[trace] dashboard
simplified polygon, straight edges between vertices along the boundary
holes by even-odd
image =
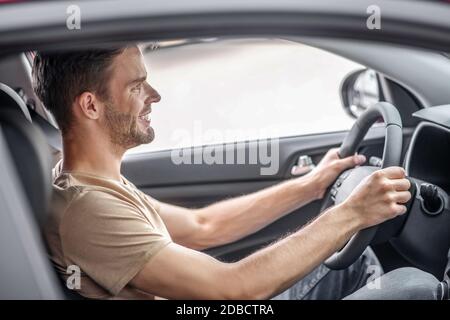
[[[415,185],[412,205],[407,218],[405,218],[398,234],[390,240],[393,246],[408,260],[422,269],[432,273],[438,278],[442,278],[447,262],[447,258],[450,247],[450,126],[450,105],[422,109],[412,115],[421,120],[414,132],[406,154],[405,167],[407,174]]]
[[[448,194],[450,194],[450,129],[434,123],[426,121],[419,124],[413,136],[406,159],[405,167],[409,176],[427,181],[442,188]]]

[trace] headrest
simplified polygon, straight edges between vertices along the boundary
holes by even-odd
[[[0,83],[0,107],[3,108],[4,106],[8,106],[14,109],[18,109],[21,110],[26,119],[30,122],[32,122],[32,119],[30,113],[26,104],[23,100],[18,93],[8,86],[2,83]]]

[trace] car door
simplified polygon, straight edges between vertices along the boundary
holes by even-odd
[[[163,44],[159,51],[151,51],[147,45],[142,45],[149,73],[149,81],[162,95],[161,105],[152,105],[156,138],[153,145],[141,146],[126,155],[122,167],[123,174],[145,193],[161,201],[186,207],[195,208],[206,206],[217,201],[250,193],[298,176],[293,168],[298,165],[301,158],[316,164],[330,148],[339,146],[354,120],[341,107],[339,97],[340,83],[349,71],[363,67],[338,56],[308,47],[282,43],[276,40],[257,40],[242,39],[203,43]],[[255,233],[233,243],[214,248],[208,248],[206,252],[224,261],[236,261],[301,227],[320,213],[321,200],[308,204]],[[384,126],[373,126],[358,151],[368,157],[381,157],[384,143]],[[241,130],[251,128],[268,127],[272,125],[270,118],[278,121],[278,130],[267,130],[262,134]],[[241,131],[231,136],[223,133],[230,128]],[[405,147],[412,131],[405,128]],[[295,100],[298,89],[307,100]],[[268,121],[262,114],[269,109]],[[268,89],[272,95],[261,98]],[[296,78],[297,72],[305,72],[301,77]],[[265,103],[272,97],[267,110]],[[235,97],[227,101],[230,93]],[[231,69],[228,75],[223,69]],[[192,74],[195,70],[202,70],[196,74]],[[211,116],[215,111],[219,117]],[[259,71],[270,67],[269,71]],[[238,117],[239,121],[229,121]],[[163,104],[166,95],[168,102]],[[296,106],[300,111],[291,107]]]

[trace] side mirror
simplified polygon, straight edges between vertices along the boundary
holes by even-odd
[[[344,110],[352,117],[356,118],[368,108],[376,103],[381,101],[381,97],[382,93],[380,88],[380,84],[377,73],[373,70],[369,69],[363,69],[354,71],[347,75],[343,80],[340,87],[340,92],[341,100]]]

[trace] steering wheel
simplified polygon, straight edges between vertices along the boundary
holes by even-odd
[[[391,166],[399,166],[400,162],[402,146],[402,122],[398,110],[393,105],[386,102],[379,102],[361,114],[348,133],[340,147],[338,154],[341,159],[355,154],[361,142],[370,128],[380,117],[384,120],[386,133],[381,168],[385,168]],[[325,210],[332,205],[341,203],[348,197],[353,190],[362,180],[373,172],[380,169],[379,167],[369,166],[360,166],[343,172],[328,191],[324,199],[321,211]],[[324,262],[326,266],[332,269],[342,269],[347,267],[353,263],[364,251],[373,239],[377,231],[378,226],[372,226],[356,233],[347,243],[343,248],[335,253]]]

